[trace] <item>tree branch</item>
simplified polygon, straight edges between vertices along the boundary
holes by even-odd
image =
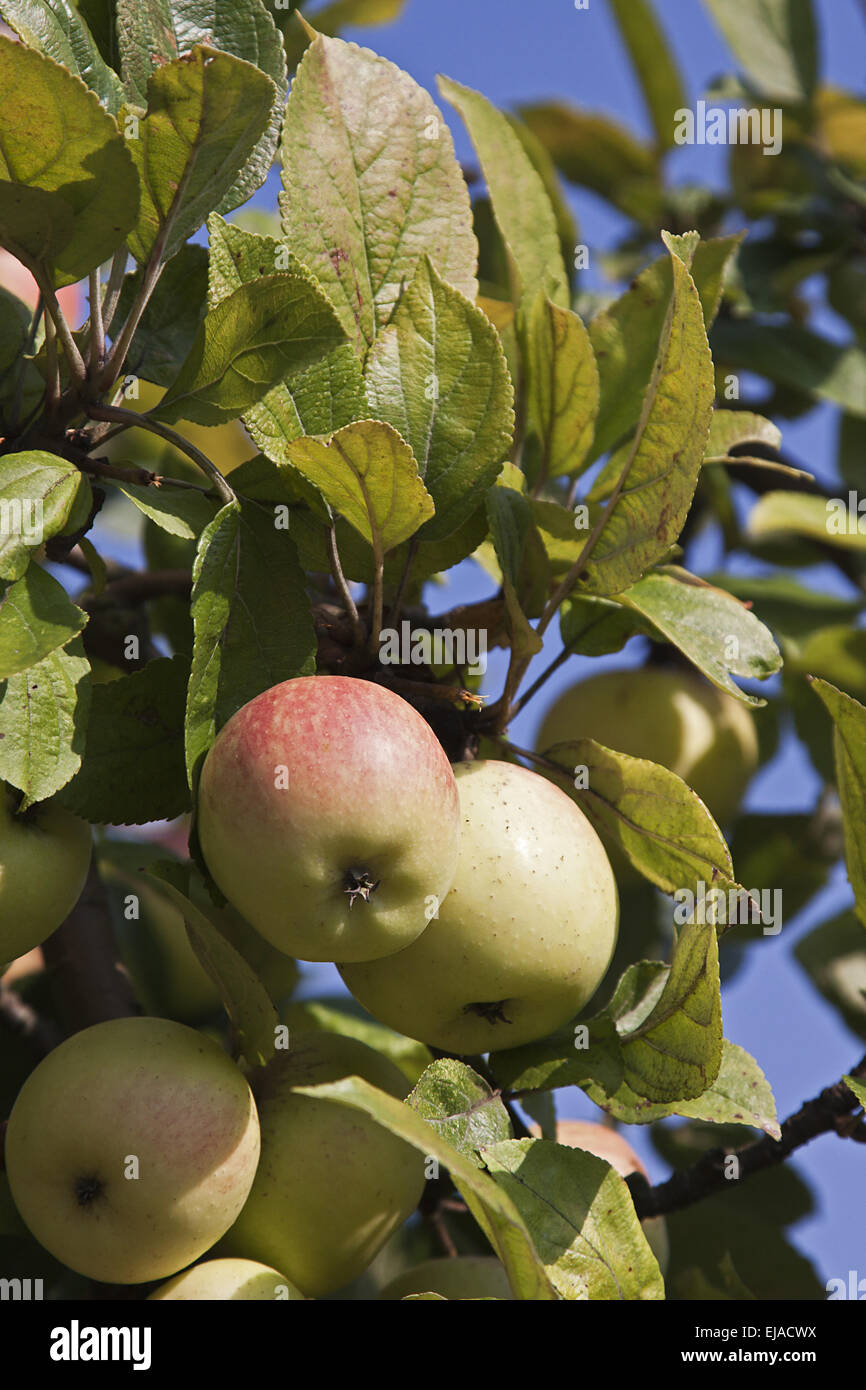
[[[236,500],[235,493],[226,479],[211,461],[198,449],[176,431],[147,415],[142,415],[118,406],[91,405],[86,408],[89,418],[99,421],[115,422],[144,429],[160,436],[189,457],[211,480],[224,503],[230,503]]]

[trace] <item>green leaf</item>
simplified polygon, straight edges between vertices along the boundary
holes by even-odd
[[[477,92],[440,75],[438,82],[441,93],[456,109],[465,123],[481,164],[497,225],[512,259],[522,295],[531,300],[542,289],[556,304],[567,305],[569,301],[568,278],[563,263],[555,214],[543,183],[507,117]]]
[[[453,1058],[442,1058],[431,1063],[415,1086],[406,1103],[421,1116],[450,1144],[479,1169],[484,1166],[477,1152],[484,1147],[512,1137],[511,1122],[502,1100],[471,1067]]]
[[[256,403],[281,379],[318,361],[343,339],[342,331],[331,307],[307,273],[289,272],[258,279],[235,290],[208,312],[182,369],[153,414],[169,423],[184,418],[207,426],[234,419]]]
[[[646,225],[657,225],[662,211],[662,195],[655,152],[648,146],[640,142],[627,130],[604,115],[577,109],[564,102],[545,102],[518,107],[519,115],[549,152],[557,168],[568,181],[588,188],[605,198],[627,215]]]
[[[832,624],[846,623],[850,626],[861,608],[860,602],[808,588],[801,582],[783,573],[768,576],[736,575],[725,572],[715,572],[707,575],[708,582],[728,590],[740,599],[752,603],[754,612],[774,633],[788,644],[795,643]]]
[[[764,96],[792,103],[810,101],[817,79],[817,52],[818,38],[811,0],[706,0],[709,9],[743,70]]]
[[[570,772],[574,768],[587,770],[576,787],[557,781],[574,798],[596,828],[623,850],[630,863],[666,893],[697,882],[733,882],[733,867],[724,837],[700,798],[680,778],[663,766],[608,749],[588,738],[556,745],[545,754]]]
[[[845,346],[833,343],[797,323],[767,324],[748,319],[723,319],[713,328],[712,349],[718,369],[736,368],[753,372],[783,386],[798,390],[840,406],[854,416],[866,417],[866,350],[859,346]]]
[[[4,96],[0,112],[0,244],[24,262],[51,262],[57,283],[64,285],[77,281],[112,255],[135,223],[139,204],[138,181],[133,161],[112,117],[100,105],[97,96],[61,65],[18,43],[0,36],[0,89]]]
[[[27,352],[33,315],[30,307],[0,285],[0,435],[14,438],[17,433],[17,418],[25,419],[36,409],[45,390],[45,384],[37,368]],[[15,403],[19,377],[21,377],[21,403]],[[13,410],[18,412],[13,419]]]
[[[866,1039],[866,937],[862,923],[851,910],[819,926],[796,943],[794,954],[824,998],[837,1009],[851,1031],[860,1038]]]
[[[848,875],[855,897],[855,910],[866,925],[866,707],[825,680],[812,678],[812,688],[824,703],[834,722],[834,752],[837,784],[842,807]]]
[[[35,450],[4,455],[0,493],[0,579],[16,580],[24,574],[32,553],[66,526],[81,494],[90,492],[87,480],[73,464],[45,451]]]
[[[183,916],[190,942],[203,967],[218,988],[240,1050],[249,1066],[264,1065],[274,1055],[276,1035],[279,1022],[275,1008],[264,986],[248,962],[219,929],[212,917],[190,900],[195,871],[191,865],[162,860],[151,864],[145,875]]]
[[[200,764],[220,727],[245,703],[275,684],[313,670],[316,645],[305,584],[293,542],[285,531],[276,531],[273,516],[252,502],[240,501],[224,506],[200,537],[193,573],[192,612],[195,637],[187,700],[186,727],[187,775],[194,786]]]
[[[275,157],[286,90],[286,66],[282,41],[268,6],[257,0],[231,0],[230,4],[214,0],[117,0],[117,28],[125,82],[134,102],[145,106],[151,72],[190,52],[197,44],[222,51],[257,68],[271,79],[270,110],[265,129],[229,182],[206,208],[208,213],[216,206],[226,212],[245,202],[266,179]]]
[[[569,309],[558,307],[540,291],[527,311],[524,356],[528,418],[541,444],[538,477],[540,481],[564,474],[579,475],[592,441],[599,398],[599,377],[591,342],[581,319]]]
[[[579,1150],[538,1139],[519,1139],[492,1144],[482,1154],[493,1177],[523,1216],[551,1282],[562,1298],[572,1300],[663,1300],[665,1283],[634,1210],[633,1200],[623,1179],[605,1160]]]
[[[704,462],[725,457],[732,448],[747,443],[762,443],[777,451],[781,446],[782,436],[777,426],[763,416],[747,411],[717,409],[713,410]]]
[[[70,600],[62,586],[40,566],[32,564],[20,580],[11,584],[0,596],[0,680],[26,670],[60,647],[64,646],[84,629],[88,616]]]
[[[862,1107],[866,1108],[866,1081],[854,1077],[848,1074],[843,1074],[842,1079],[853,1093]]]
[[[140,213],[128,246],[138,263],[146,263],[158,247],[164,259],[174,254],[202,224],[233,183],[266,129],[274,99],[274,84],[253,65],[210,47],[197,46],[188,54],[156,70],[148,81],[146,117],[140,121],[137,137],[127,142],[141,180],[142,193]]]
[[[281,201],[284,234],[293,251],[319,278],[360,356],[389,319],[405,283],[411,280],[419,257],[427,252],[442,277],[474,302],[477,289],[475,275],[477,251],[468,196],[445,121],[427,93],[411,77],[383,58],[336,39],[319,36],[306,52],[293,81],[281,138],[284,195]]]
[[[90,666],[85,656],[82,639],[78,635],[63,648],[58,647],[36,664],[0,683],[0,778],[23,792],[22,810],[34,802],[47,799],[64,786],[79,768],[84,748],[90,702]]]
[[[477,507],[480,492],[493,484],[510,447],[513,428],[513,390],[498,335],[484,313],[455,288],[443,282],[428,257],[423,255],[389,325],[383,329],[371,347],[365,370],[366,391],[372,414],[393,426],[412,448],[420,475],[435,504],[436,516],[425,524],[424,540],[440,539],[454,532]]]
[[[115,487],[134,504],[136,508],[169,534],[186,539],[196,539],[215,516],[217,504],[202,493],[189,489],[176,489],[169,486],[158,488],[123,482],[118,482]]]
[[[563,646],[573,653],[589,656],[604,655],[620,651],[634,632],[639,621],[633,614],[618,603],[606,599],[578,596],[565,600],[560,611],[560,630]]]
[[[137,328],[124,367],[124,375],[134,375],[164,387],[170,386],[193,345],[207,307],[208,256],[204,248],[190,243],[181,247],[164,268]],[[144,267],[125,277],[117,311],[117,322],[125,322],[142,284]]]
[[[364,1014],[359,1005],[350,997],[343,996],[328,1001],[316,1000],[289,1003],[281,1011],[281,1022],[300,1031],[324,1031],[354,1038],[365,1043],[393,1061],[413,1086],[433,1060],[429,1049],[422,1043],[398,1033]],[[352,1011],[352,1005],[357,1009],[358,1013]]]
[[[781,668],[782,658],[769,630],[745,605],[724,590],[716,588],[679,567],[669,566],[646,575],[619,596],[621,602],[641,614],[656,631],[680,649],[696,667],[718,687],[737,697],[745,704],[760,706],[764,701],[741,690],[731,678],[731,673],[744,677],[763,680]]]
[[[118,76],[105,61],[83,17],[69,0],[3,0],[3,19],[17,33],[25,44],[61,64],[94,91],[105,108],[116,116],[123,101],[123,88]]]
[[[417,465],[407,442],[388,424],[373,420],[364,420],[346,426],[326,440],[302,437],[289,444],[286,451],[293,466],[315,485],[329,504],[353,526],[374,548],[377,554],[384,554],[412,536],[433,513],[433,503],[418,475]]]
[[[663,233],[672,255],[673,290],[652,376],[647,387],[636,434],[617,464],[618,481],[596,524],[600,528],[580,584],[592,593],[611,594],[626,588],[665,555],[682,530],[692,500],[705,450],[714,393],[713,369],[697,290],[679,254]]]
[[[99,824],[136,825],[174,818],[190,808],[184,763],[184,716],[188,663],[181,657],[153,659],[140,670],[94,686],[86,746],[80,770],[58,795],[62,804],[83,818]]]
[[[384,1127],[405,1140],[426,1156],[435,1158],[450,1174],[473,1215],[506,1269],[512,1290],[517,1299],[554,1301],[555,1294],[535,1249],[523,1218],[509,1196],[487,1175],[437,1133],[433,1127],[407,1105],[356,1077],[315,1087],[299,1087],[297,1092],[333,1101],[365,1112]]]
[[[486,493],[489,528],[501,574],[512,648],[517,655],[533,655],[542,649],[543,639],[529,624],[526,609],[534,606],[527,602],[526,562],[541,559],[543,590],[547,590],[546,559],[542,544],[533,523],[530,502],[522,494],[506,486],[493,486]]]
[[[650,0],[611,0],[611,6],[622,37],[629,52],[655,132],[657,147],[663,151],[674,144],[675,113],[687,105],[686,94],[678,68]]]
[[[721,1063],[715,1081],[696,1100],[677,1103],[671,1113],[718,1124],[746,1124],[762,1130],[778,1141],[781,1137],[775,1102],[770,1086],[757,1062],[744,1049],[724,1039]]]
[[[76,8],[88,26],[103,58],[116,72],[120,72],[120,60],[116,29],[116,0],[74,0]]]
[[[596,458],[621,441],[638,422],[648,383],[651,377],[672,296],[673,274],[671,256],[663,256],[640,273],[626,292],[589,322],[588,330],[597,361],[600,381],[600,402],[592,453]],[[711,325],[717,311],[726,271],[744,234],[699,242],[690,268],[701,302],[705,325]]]
[[[866,526],[860,530],[860,515],[849,511],[845,499],[827,499],[806,493],[787,491],[772,491],[763,494],[750,511],[745,532],[751,540],[760,542],[795,537],[803,537],[824,544],[836,545],[846,550],[866,551]]]
[[[491,1055],[489,1062],[491,1074],[503,1089],[521,1095],[527,1091],[538,1092],[573,1085],[585,1087],[595,1083],[602,1095],[612,1095],[622,1086],[624,1074],[620,1043],[614,1022],[607,1013],[600,1013],[583,1025],[568,1024],[546,1039]],[[661,963],[653,963],[654,968],[667,977],[667,967]]]

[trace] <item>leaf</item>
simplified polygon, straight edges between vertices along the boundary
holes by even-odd
[[[762,95],[793,103],[811,100],[817,78],[817,32],[811,0],[706,0],[709,9],[742,68]]]
[[[0,435],[14,438],[17,434],[17,420],[27,418],[37,407],[45,390],[45,384],[35,364],[27,355],[32,317],[30,308],[0,284]],[[21,402],[16,402],[19,377],[21,378]]]
[[[294,253],[314,272],[331,300],[347,334],[360,356],[388,321],[404,284],[411,280],[419,257],[427,252],[443,279],[474,301],[477,290],[475,275],[477,253],[468,196],[445,121],[427,93],[408,75],[383,58],[340,40],[319,36],[307,50],[292,83],[281,140],[284,196],[281,201],[284,234]]]
[[[560,632],[563,644],[570,652],[588,656],[605,655],[619,651],[633,634],[639,620],[629,611],[616,602],[606,599],[577,596],[566,600],[560,610]]]
[[[614,1023],[607,1013],[600,1013],[583,1025],[569,1024],[546,1039],[490,1055],[489,1068],[498,1085],[521,1098],[526,1090],[535,1093],[572,1085],[586,1087],[596,1083],[602,1095],[615,1094],[624,1081],[621,1047]],[[654,963],[666,978],[668,968],[660,963]]]
[[[359,1005],[349,996],[341,996],[328,1001],[316,1000],[289,1003],[281,1010],[281,1019],[290,1029],[294,1027],[301,1031],[324,1031],[354,1038],[366,1044],[390,1059],[403,1073],[413,1087],[433,1059],[429,1049],[422,1043],[398,1033],[364,1014]],[[358,1013],[351,1011],[353,1005],[358,1009]]]
[[[848,876],[855,895],[855,911],[866,925],[866,708],[856,700],[824,680],[812,677],[811,686],[829,711],[834,723],[834,752],[837,784],[842,808]]]
[[[10,585],[0,597],[0,680],[27,670],[59,647],[63,646],[84,629],[88,616],[69,599],[61,584],[38,565],[32,564],[23,577]]]
[[[605,198],[627,215],[646,225],[657,225],[662,211],[662,196],[655,152],[648,146],[640,142],[627,130],[604,115],[577,109],[564,102],[545,102],[518,107],[522,119],[549,152],[557,168],[568,181],[588,188]]]
[[[245,202],[265,180],[274,161],[286,91],[286,63],[281,39],[270,10],[261,0],[231,0],[231,4],[213,0],[117,0],[117,30],[125,82],[135,103],[145,106],[151,72],[190,52],[197,44],[222,51],[257,68],[271,79],[271,110],[265,128],[228,188],[206,208],[208,213],[215,207],[227,212]]]
[[[733,882],[733,867],[725,840],[703,802],[680,778],[663,766],[608,749],[589,738],[556,745],[545,753],[570,773],[573,767],[586,768],[586,788],[558,783],[572,796],[596,828],[622,849],[631,864],[666,893],[696,882]]]
[[[25,44],[65,67],[97,95],[101,104],[115,117],[123,101],[123,88],[118,76],[104,60],[84,18],[69,0],[3,0],[3,19],[17,33]]]
[[[777,426],[762,416],[748,411],[717,409],[713,411],[707,444],[705,462],[728,455],[732,448],[748,443],[761,443],[777,451],[781,446],[782,436]]]
[[[634,67],[655,132],[658,149],[665,150],[674,144],[675,113],[687,105],[686,95],[676,62],[656,17],[651,0],[610,0],[614,15]]]
[[[326,299],[306,272],[265,276],[234,291],[208,311],[181,371],[153,413],[155,417],[171,422],[184,418],[207,426],[235,418],[257,402],[284,377],[321,359],[342,340],[342,331]]]
[[[398,17],[405,5],[405,0],[330,0],[308,16],[311,24],[318,33],[333,37],[344,27],[353,27],[383,25]],[[296,10],[289,14],[284,11],[275,14],[276,22],[284,32],[289,68],[299,62],[311,40],[309,34],[302,26]]]
[[[385,553],[413,535],[434,510],[432,501],[418,475],[416,462],[408,445],[389,424],[373,420],[364,420],[346,426],[324,441],[307,437],[299,438],[287,446],[286,451],[293,466],[315,485],[330,505],[341,515],[380,553]]]
[[[61,648],[57,648],[35,665],[0,684],[0,778],[25,793],[21,811],[32,803],[49,798],[71,778],[80,766],[85,740],[90,701],[90,669],[80,635]]]
[[[760,542],[795,537],[803,537],[824,544],[836,545],[846,550],[866,551],[866,527],[860,530],[860,515],[849,511],[844,499],[831,499],[799,492],[771,491],[763,494],[750,511],[746,526],[746,533],[751,540]]]
[[[61,65],[18,43],[0,36],[0,89],[4,96],[0,112],[0,244],[26,262],[51,262],[59,285],[71,284],[108,259],[135,225],[139,200],[138,181],[131,156],[111,116],[100,106],[97,96]]]
[[[80,817],[98,824],[137,825],[174,818],[190,808],[184,763],[184,716],[188,663],[181,657],[153,659],[140,670],[94,686],[86,746],[80,769],[58,794],[61,803]]]
[[[421,1116],[450,1144],[480,1169],[484,1165],[477,1152],[488,1144],[512,1138],[511,1121],[501,1099],[471,1067],[453,1058],[444,1058],[431,1062],[405,1102]]]
[[[771,1089],[758,1063],[743,1049],[725,1039],[722,1045],[722,1060],[716,1079],[697,1100],[676,1103],[673,1113],[718,1124],[747,1124],[764,1131],[777,1142],[781,1137],[775,1102]]]
[[[140,214],[127,244],[138,263],[146,263],[157,249],[164,259],[173,255],[200,226],[233,184],[267,127],[275,94],[273,82],[252,64],[200,44],[187,55],[158,68],[148,80],[146,117],[140,121],[137,138],[126,142],[140,176],[142,191]]]
[[[844,346],[830,341],[796,323],[769,324],[746,320],[724,319],[718,322],[713,329],[712,348],[717,367],[723,370],[730,367],[751,371],[780,385],[798,390],[840,406],[854,416],[866,417],[866,351],[859,346]]]
[[[485,1149],[483,1157],[492,1176],[522,1214],[549,1277],[561,1297],[572,1300],[636,1300],[664,1298],[664,1286],[660,1270],[635,1213],[633,1201],[624,1180],[603,1158],[537,1138],[499,1142]]]
[[[507,118],[479,93],[440,75],[438,82],[440,92],[457,110],[464,122],[481,163],[496,221],[514,265],[522,295],[530,299],[543,289],[556,304],[567,305],[569,300],[568,279],[562,260],[556,217],[543,183]]]
[[[432,1126],[407,1105],[355,1076],[333,1083],[312,1087],[297,1087],[298,1092],[359,1109],[427,1156],[435,1158],[450,1174],[473,1215],[506,1269],[515,1298],[531,1300],[553,1300],[555,1295],[537,1254],[523,1219],[509,1196],[488,1176],[438,1134]]]
[[[87,480],[73,464],[45,451],[33,450],[3,456],[3,477],[0,486],[0,579],[18,579],[24,574],[33,551],[64,529],[82,492],[88,489]]]
[[[713,369],[698,294],[687,268],[669,241],[671,253],[673,291],[655,365],[646,393],[635,436],[618,466],[619,480],[598,521],[599,531],[580,584],[592,593],[611,594],[626,588],[665,555],[680,534],[692,500],[705,449],[714,393]]]
[[[718,687],[749,705],[760,706],[764,701],[741,690],[731,678],[731,673],[744,677],[763,680],[781,668],[782,658],[769,630],[745,605],[723,590],[714,587],[679,567],[669,566],[646,575],[619,596],[620,602],[640,613],[656,631],[680,649],[696,667]]]
[[[531,556],[539,540],[533,524],[529,501],[520,493],[509,487],[495,485],[486,493],[489,528],[501,574],[508,618],[508,627],[513,651],[518,655],[532,655],[542,649],[543,641],[540,635],[530,626],[525,609],[525,587],[521,582],[525,573],[524,565],[527,556]],[[544,561],[543,547],[541,557]]]
[[[592,441],[599,397],[598,371],[588,333],[580,317],[569,309],[558,307],[540,291],[527,311],[524,358],[528,415],[541,445],[538,477],[541,481],[564,474],[579,475]]]
[[[190,243],[181,247],[164,268],[137,328],[124,366],[125,377],[131,374],[164,387],[170,386],[193,345],[207,307],[208,256],[204,248]],[[125,324],[142,284],[145,269],[140,268],[134,273],[125,277],[117,311],[117,321]]]
[[[428,256],[423,255],[392,319],[372,344],[365,370],[366,392],[371,414],[395,427],[412,449],[422,478],[437,511],[424,527],[423,540],[440,539],[454,532],[477,507],[480,492],[493,484],[511,445],[513,426],[513,390],[498,335],[483,312],[439,277]]]
[[[866,1039],[866,937],[862,924],[852,911],[848,911],[819,926],[798,941],[794,949],[795,956],[825,999],[838,1010],[850,1030],[859,1037]]]
[[[276,1035],[279,1022],[275,1008],[263,984],[240,952],[228,941],[208,914],[191,901],[189,895],[195,871],[191,865],[161,859],[151,864],[145,875],[183,916],[190,942],[203,967],[218,988],[240,1050],[249,1066],[264,1065],[274,1055]]]
[[[274,518],[254,503],[241,500],[224,506],[200,537],[193,573],[192,610],[195,638],[186,709],[186,762],[190,785],[194,785],[200,764],[220,727],[244,704],[276,683],[313,671],[316,645],[303,573],[298,563],[294,544],[286,532],[275,530]]]
[[[842,1079],[853,1093],[862,1107],[866,1108],[866,1083],[862,1079],[858,1079],[848,1074],[843,1074]]]
[[[599,369],[600,401],[592,452],[596,458],[621,441],[638,422],[664,328],[673,290],[672,256],[663,256],[640,273],[626,292],[611,305],[593,318],[587,327]],[[724,277],[744,234],[698,242],[691,265],[692,278],[699,294],[706,327],[713,322],[720,301]]]
[[[196,539],[213,519],[218,505],[202,493],[191,489],[176,489],[169,486],[158,487],[119,482],[116,489],[129,499],[137,509],[169,534],[186,539]]]

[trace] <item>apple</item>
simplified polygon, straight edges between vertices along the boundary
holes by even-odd
[[[408,1295],[429,1292],[437,1293],[450,1300],[472,1300],[483,1299],[514,1300],[504,1267],[496,1257],[474,1256],[458,1256],[429,1259],[405,1271],[389,1282],[378,1295],[379,1300],[400,1300]]]
[[[594,994],[610,963],[618,930],[618,897],[612,869],[596,832],[574,802],[550,781],[520,766],[491,760],[460,764],[455,769],[463,823],[459,859],[453,886],[422,936],[406,949],[384,959],[338,967],[351,992],[381,1023],[436,1047],[462,1055],[512,1048],[545,1036],[574,1016]]]
[[[758,742],[754,719],[746,705],[700,678],[679,670],[650,667],[640,669],[608,671],[589,677],[564,692],[546,714],[535,746],[541,753],[557,743],[588,737],[616,751],[662,764],[683,779],[704,802],[718,823],[723,826],[735,816],[747,785],[758,765]]]
[[[606,1160],[624,1179],[634,1172],[639,1172],[650,1182],[649,1173],[640,1158],[621,1133],[610,1127],[595,1122],[564,1120],[556,1124],[556,1142],[561,1145],[586,1151]],[[669,1242],[664,1216],[646,1218],[641,1224],[648,1242],[664,1275],[669,1259]],[[534,1135],[541,1137],[540,1127],[533,1124],[528,1127]]]
[[[264,937],[285,953],[310,961],[363,961],[395,952],[422,933],[430,913],[450,888],[456,867],[460,824],[457,791],[450,763],[427,723],[408,703],[381,685],[350,677],[318,676],[293,679],[271,688],[242,707],[220,731],[204,762],[198,793],[197,828],[204,859],[221,892]]]
[[[424,1185],[424,1156],[365,1114],[331,1101],[298,1094],[295,1087],[320,1085],[354,1075],[403,1100],[410,1088],[407,1079],[387,1058],[353,1038],[317,1032],[294,1035],[291,1049],[278,1055],[252,1080],[261,1123],[262,1149],[260,1166],[247,1202],[218,1252],[258,1260],[284,1271],[306,1296],[317,1297],[340,1288],[362,1273],[418,1204]]]
[[[133,1016],[100,1023],[71,1036],[46,1056],[28,1077],[12,1109],[5,1138],[5,1161],[13,1200],[30,1232],[52,1255],[73,1270],[102,1282],[134,1284],[165,1278],[184,1268],[211,1247],[233,1223],[250,1190],[260,1155],[259,1123],[251,1091],[241,1072],[219,1046],[196,1031],[167,1020]]]
[[[19,815],[14,812],[17,795],[7,784],[0,783],[0,965],[11,961],[40,944],[63,922],[76,903],[84,886],[90,864],[92,841],[90,826],[51,800],[35,804]]]
[[[147,1301],[302,1301],[304,1297],[279,1271],[255,1261],[233,1258],[218,1258],[203,1262],[177,1275],[151,1293]]]

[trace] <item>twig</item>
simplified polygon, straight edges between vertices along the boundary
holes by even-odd
[[[143,468],[127,468],[109,463],[100,459],[83,458],[76,461],[81,470],[94,476],[107,478],[143,486],[166,487],[195,491],[207,496],[214,496],[214,490],[186,480],[172,477],[168,475],[158,474]]]
[[[221,499],[227,504],[236,500],[236,495],[224,476],[205,455],[176,431],[145,414],[139,414],[118,406],[91,405],[87,407],[87,415],[94,420],[122,423],[147,430],[165,439],[193,460],[202,471],[212,480]]]
[[[27,265],[38,284],[49,316],[54,325],[59,340],[63,348],[71,376],[79,386],[83,386],[87,379],[87,372],[85,364],[56,295],[50,276],[39,263],[34,262]]]
[[[390,609],[388,622],[391,628],[396,628],[404,600],[409,580],[420,543],[417,534],[410,539],[406,558],[396,594]]]
[[[106,600],[127,606],[145,602],[157,597],[168,595],[186,597],[191,593],[192,580],[191,571],[180,568],[150,571],[133,571],[109,582],[99,596],[100,602]]]
[[[641,1174],[633,1174],[627,1179],[639,1219],[680,1210],[723,1190],[729,1181],[741,1180],[781,1163],[794,1151],[824,1133],[835,1132],[844,1134],[851,1117],[862,1104],[842,1080],[822,1090],[818,1096],[804,1103],[798,1111],[782,1123],[780,1141],[765,1136],[739,1150],[714,1149],[704,1154],[694,1165],[676,1172],[665,1182],[651,1187]],[[738,1167],[737,1179],[728,1178],[726,1160],[735,1153]],[[866,1055],[849,1073],[857,1078],[866,1076]]]
[[[116,250],[110,269],[103,306],[104,329],[107,334],[110,330],[121,294],[128,255],[125,245]]]
[[[101,368],[105,353],[105,332],[103,318],[102,293],[99,268],[90,271],[89,280],[90,325],[89,350],[90,371],[93,375]]]

